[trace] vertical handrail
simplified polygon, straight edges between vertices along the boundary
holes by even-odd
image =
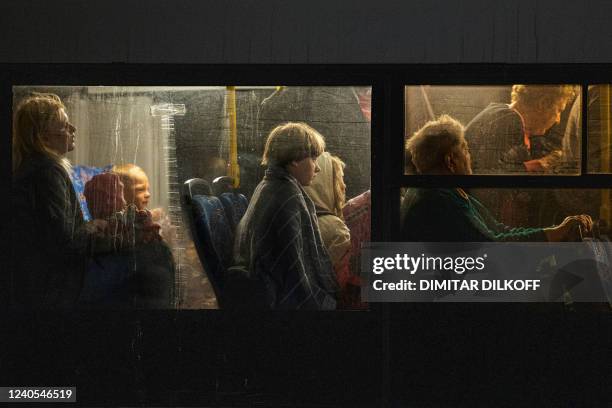
[[[229,157],[228,176],[232,177],[233,181],[233,187],[237,189],[240,185],[240,171],[238,163],[237,131],[236,98],[236,86],[227,86],[227,109],[229,120]]]

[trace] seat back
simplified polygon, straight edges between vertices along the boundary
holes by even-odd
[[[74,188],[80,203],[81,208],[85,221],[90,221],[91,219],[84,193],[85,184],[95,176],[97,175],[111,170],[112,165],[108,165],[103,167],[95,167],[80,165],[74,165],[70,173],[70,177]]]
[[[248,201],[246,197],[242,194],[234,192],[227,192],[221,194],[219,198],[224,208],[232,230],[234,233],[238,224],[246,212],[248,205]]]
[[[222,176],[214,179],[212,183],[212,189],[214,194],[219,197],[224,207],[226,214],[231,226],[233,232],[236,228],[236,227],[245,213],[248,206],[248,199],[234,188],[234,178],[227,176]]]
[[[212,285],[219,304],[222,308],[223,302],[223,291],[224,275],[232,260],[233,238],[233,233],[223,205],[218,197],[212,196],[207,182],[201,179],[191,179],[184,183],[183,203],[187,210],[189,221],[194,242],[197,252]]]
[[[216,178],[212,182],[212,190],[215,196],[219,196],[224,193],[234,191],[233,182],[234,184],[234,179],[229,176],[221,176]]]

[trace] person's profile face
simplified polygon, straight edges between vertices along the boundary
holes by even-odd
[[[531,121],[529,125],[532,135],[543,135],[552,127],[556,124],[560,123],[561,117],[561,113],[566,109],[567,99],[563,99],[561,100],[557,100],[552,106],[544,106],[540,108],[539,112],[533,115],[530,115]]]
[[[134,170],[130,172],[130,177],[131,185],[125,189],[125,196],[128,204],[135,204],[139,211],[146,209],[149,203],[150,195],[148,178],[144,172],[139,170]]]
[[[75,149],[75,137],[76,127],[69,122],[69,118],[64,109],[59,109],[59,119],[52,120],[46,132],[42,137],[45,146],[49,149],[60,155],[63,155]]]
[[[471,161],[471,157],[468,146],[467,141],[463,140],[460,145],[456,146],[453,153],[455,169],[454,170],[454,174],[461,175],[472,175]]]
[[[320,169],[316,162],[317,158],[308,157],[301,160],[291,162],[288,166],[288,170],[298,181],[302,186],[306,186],[310,185],[315,176],[320,170]]]

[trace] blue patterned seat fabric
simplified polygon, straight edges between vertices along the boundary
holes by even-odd
[[[233,244],[233,233],[223,205],[219,198],[214,196],[202,195],[196,195],[192,197],[192,202],[194,213],[194,221],[197,238],[196,245],[201,246],[201,252],[205,253],[204,266],[216,290],[222,290],[223,284],[223,276],[227,268],[231,265]]]
[[[79,200],[84,218],[86,222],[91,220],[91,216],[89,212],[84,194],[84,187],[86,183],[94,177],[94,176],[111,170],[112,165],[108,165],[104,167],[93,167],[81,165],[72,166],[72,171],[70,175],[74,188]]]
[[[244,215],[247,209],[248,205],[248,200],[243,194],[231,192],[228,192],[220,194],[219,198],[224,208],[229,221],[230,221],[232,231],[235,231],[236,227]]]

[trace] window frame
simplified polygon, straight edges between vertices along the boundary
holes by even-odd
[[[582,86],[582,99],[587,101],[588,84],[612,84],[612,64],[370,64],[338,65],[304,64],[293,65],[289,64],[132,64],[115,63],[111,64],[0,64],[0,93],[5,101],[12,101],[12,86],[74,86],[91,85],[124,86],[224,86],[230,84],[238,86],[255,85],[320,86],[372,86],[371,155],[372,241],[396,241],[400,230],[398,225],[400,204],[398,199],[401,187],[448,187],[452,186],[498,188],[510,187],[521,188],[610,188],[610,174],[586,174],[586,160],[581,160],[581,175],[472,175],[468,176],[404,175],[405,111],[404,88],[410,85],[510,85],[514,83],[535,84],[576,84]],[[5,134],[11,134],[12,105],[6,103],[0,106],[0,119],[5,125]],[[11,174],[10,138],[3,138],[3,174]],[[587,156],[587,103],[582,103],[582,156]]]
[[[459,186],[473,188],[609,188],[612,184],[612,174],[586,174],[586,160],[581,160],[581,175],[472,175],[468,176],[404,175],[405,111],[404,88],[410,85],[510,85],[514,83],[535,84],[576,84],[582,86],[582,100],[587,101],[588,84],[612,84],[612,64],[361,64],[126,64],[122,63],[102,64],[31,64],[0,64],[0,93],[5,101],[12,101],[12,86],[73,86],[82,85],[133,86],[255,86],[280,84],[290,86],[372,86],[371,147],[372,241],[395,241],[399,234],[399,211],[399,196],[401,187],[450,187]],[[12,107],[7,103],[0,105],[0,117],[7,126],[4,133],[11,134]],[[582,156],[587,154],[587,103],[582,103]],[[3,172],[11,175],[10,138],[4,138],[2,148],[4,153]]]
[[[217,86],[236,85],[359,85],[372,87],[371,157],[372,241],[392,241],[397,236],[400,204],[400,188],[406,186],[526,187],[601,188],[612,186],[612,176],[582,174],[578,176],[412,176],[404,174],[404,86],[425,84],[438,85],[488,85],[518,83],[575,83],[583,86],[583,97],[589,83],[612,83],[612,64],[421,64],[399,65],[241,65],[120,64],[0,64],[0,118],[6,136],[1,139],[3,181],[0,193],[10,198],[11,144],[12,98],[12,87],[20,85],[76,86],[101,84],[113,86],[213,85]],[[403,352],[412,357],[410,347],[416,343],[405,335],[417,331],[417,339],[436,339],[421,334],[436,316],[447,314],[454,317],[440,320],[443,325],[431,332],[453,339],[453,334],[464,333],[469,305],[372,304],[369,312],[351,313],[290,313],[283,315],[262,312],[202,311],[165,310],[116,313],[89,312],[75,323],[79,328],[84,321],[95,321],[102,327],[112,327],[111,335],[132,338],[134,322],[144,322],[145,333],[157,333],[160,327],[180,333],[184,349],[192,360],[202,363],[226,350],[225,341],[229,342],[226,355],[235,355],[239,345],[245,349],[267,337],[296,339],[286,333],[297,330],[309,343],[332,348],[325,359],[339,365],[354,360],[371,368],[364,373],[357,370],[348,373],[362,402],[389,404],[394,395],[401,395],[398,382],[410,378],[403,375],[391,356]],[[477,319],[496,323],[493,327],[499,329],[504,322],[516,323],[516,313],[526,310],[519,303],[481,308]],[[303,357],[288,357],[280,352],[280,364],[304,364],[311,369],[315,366]],[[46,322],[64,323],[66,315],[60,312],[42,315]],[[583,133],[582,154],[586,154],[586,103],[583,103]],[[277,377],[264,369],[255,379],[261,381]],[[10,320],[16,322],[31,315],[16,310]],[[202,375],[199,366],[183,368],[186,373]],[[4,214],[10,214],[10,200],[2,200]],[[337,377],[321,370],[321,382]],[[528,328],[541,320],[537,317],[524,320]],[[186,401],[199,402],[199,394],[193,393]],[[553,321],[563,323],[562,315],[552,313]],[[321,333],[332,333],[331,339],[321,338]],[[547,327],[551,325],[550,315],[545,315]],[[197,379],[214,379],[214,373]],[[238,340],[237,332],[242,332],[245,340]],[[598,315],[594,316],[588,323],[597,323]],[[185,359],[175,351],[170,356]],[[451,312],[461,311],[456,320]],[[545,309],[554,312],[554,304]],[[187,384],[187,390],[192,391],[193,385]],[[216,391],[209,386],[209,390],[214,396]],[[3,274],[7,283],[10,274]]]

